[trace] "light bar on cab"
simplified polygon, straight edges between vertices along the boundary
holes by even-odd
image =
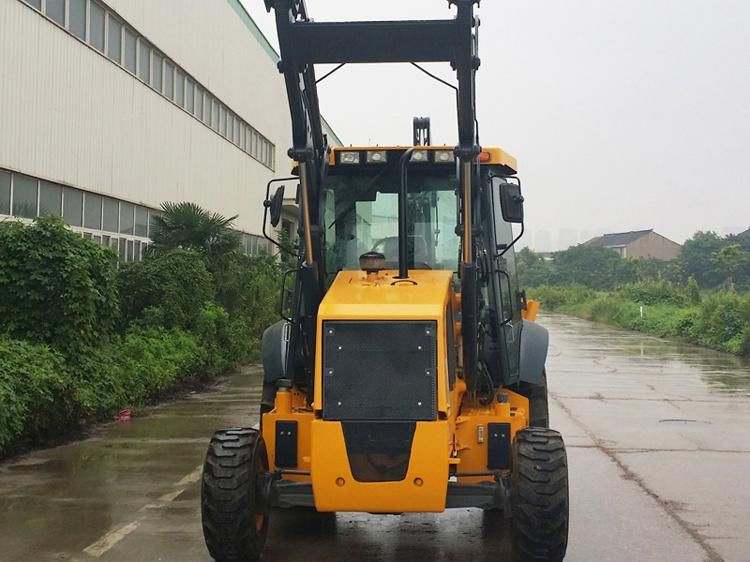
[[[411,162],[424,163],[429,161],[429,156],[427,150],[413,150],[411,157]]]

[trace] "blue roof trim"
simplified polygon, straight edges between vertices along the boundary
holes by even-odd
[[[280,56],[270,42],[257,25],[253,19],[239,0],[227,0],[229,4],[233,9],[259,43],[264,49],[274,63],[279,63]],[[324,131],[329,137],[331,144],[343,146],[343,143],[324,118],[321,117]]]

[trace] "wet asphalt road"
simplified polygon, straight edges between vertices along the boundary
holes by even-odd
[[[750,367],[729,356],[558,316],[546,316],[541,321],[551,330],[552,348],[548,363],[552,425],[563,432],[568,446],[571,483],[571,533],[567,561],[750,561]],[[130,422],[105,426],[87,440],[32,453],[0,465],[0,561],[210,561],[202,541],[198,500],[200,468],[207,440],[215,428],[256,423],[260,371],[252,366],[230,377],[218,389],[193,395],[187,400],[154,408]],[[341,514],[331,517],[292,512],[272,519],[266,561],[500,561],[508,557],[508,524],[487,522],[479,510],[457,510],[443,514],[390,516]]]

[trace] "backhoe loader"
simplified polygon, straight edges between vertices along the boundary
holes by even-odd
[[[293,144],[288,153],[295,164],[293,175],[268,183],[263,233],[278,224],[286,185],[297,187],[300,239],[296,267],[283,277],[284,318],[266,330],[262,343],[264,378],[260,427],[218,430],[210,442],[202,477],[202,518],[205,541],[212,557],[219,562],[256,561],[261,557],[273,511],[286,508],[307,508],[321,513],[352,512],[386,513],[439,512],[452,508],[485,509],[485,517],[509,517],[514,560],[560,561],[566,553],[569,515],[567,462],[563,439],[549,427],[545,363],[548,346],[548,332],[534,321],[539,304],[527,299],[518,284],[513,247],[523,233],[523,198],[515,158],[500,149],[479,145],[474,88],[479,66],[477,0],[449,0],[455,16],[444,20],[406,21],[312,22],[304,0],[265,0],[267,10],[274,11],[291,116]],[[427,118],[414,119],[411,146],[330,147],[322,128],[314,65],[327,64],[449,62],[456,73],[458,145],[432,145]]]

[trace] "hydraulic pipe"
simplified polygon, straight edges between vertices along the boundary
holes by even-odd
[[[299,174],[302,205],[303,223],[305,246],[305,262],[308,266],[312,266],[314,260],[313,255],[309,201],[307,170],[307,165],[304,161],[299,163]]]
[[[407,181],[408,177],[407,170],[407,165],[415,148],[410,148],[405,151],[401,157],[400,162],[400,184],[398,204],[399,211],[398,218],[399,254],[399,279],[408,279],[408,207],[407,202],[408,192]]]
[[[469,264],[473,262],[472,224],[472,193],[471,189],[472,169],[472,160],[466,160],[461,163],[462,169],[463,213],[463,245],[462,252],[464,264]]]

